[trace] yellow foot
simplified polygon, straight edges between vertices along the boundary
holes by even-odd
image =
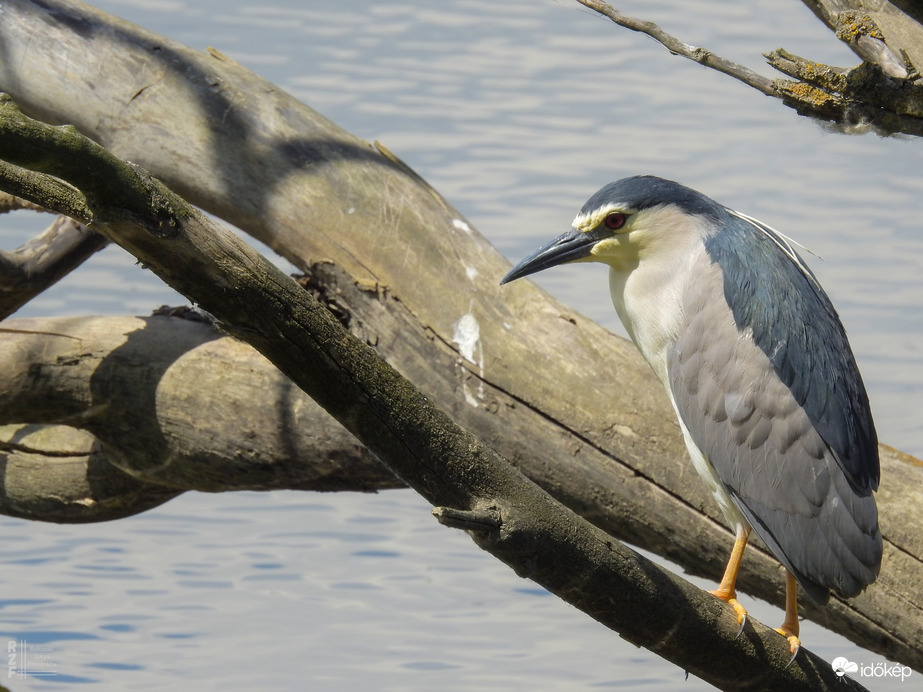
[[[741,604],[736,600],[736,592],[725,590],[720,588],[710,592],[713,595],[729,604],[734,610],[736,614],[739,627],[737,635],[738,638],[745,628],[747,618],[747,612]]]
[[[790,666],[795,659],[801,647],[801,642],[797,634],[792,632],[783,623],[783,626],[774,630],[785,637],[789,643],[792,656],[786,667]]]

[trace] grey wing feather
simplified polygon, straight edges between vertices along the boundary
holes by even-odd
[[[856,490],[790,388],[777,374],[767,354],[756,345],[748,327],[740,328],[734,321],[721,289],[722,279],[716,264],[703,263],[696,271],[695,288],[685,297],[686,327],[667,357],[668,377],[678,414],[700,453],[708,460],[733,501],[774,555],[791,571],[814,600],[825,602],[830,588],[846,597],[855,595],[876,578],[881,555],[881,541],[874,499],[869,491]]]
[[[775,373],[790,389],[853,486],[861,493],[877,489],[879,480],[877,438],[865,389],[844,330],[833,306],[814,276],[786,239],[771,228],[753,219],[725,210],[725,217],[720,224],[722,231],[706,238],[705,247],[710,259],[720,266],[725,298],[739,330],[748,329],[753,340],[771,361]]]

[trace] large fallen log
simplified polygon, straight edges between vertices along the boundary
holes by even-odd
[[[0,156],[13,166],[0,163],[0,185],[16,185],[28,179],[31,201],[77,217],[139,258],[167,283],[214,314],[226,331],[256,348],[380,458],[396,474],[436,507],[432,513],[445,525],[466,530],[478,544],[511,567],[619,633],[723,689],[776,688],[807,691],[840,683],[859,690],[854,680],[840,681],[828,662],[804,648],[791,660],[786,639],[752,618],[741,633],[728,605],[653,563],[561,505],[481,441],[465,431],[387,363],[371,347],[347,332],[334,315],[278,268],[137,167],[119,160],[72,129],[55,128],[24,117],[5,95],[0,95]],[[70,185],[74,193],[62,198],[47,194],[43,182],[49,175]],[[131,440],[133,456],[144,472],[155,471],[156,456],[137,453],[141,441]],[[106,377],[92,383],[91,394],[100,394],[93,409],[109,409]],[[111,417],[127,438],[120,412]]]
[[[82,495],[64,496],[60,479],[43,471],[83,452],[82,439],[68,437],[47,451],[43,468],[28,476],[21,472],[13,505],[22,517],[28,477],[33,502],[43,510],[28,517],[52,521],[101,521],[125,516],[131,496],[147,486],[155,499],[192,489],[204,492],[285,489],[325,491],[386,489],[406,486],[261,354],[205,322],[166,316],[144,318],[112,317],[8,320],[0,362],[0,419],[4,423],[66,425],[91,433],[97,442],[94,451],[97,460],[107,460],[116,479],[129,474],[131,485],[99,488],[87,482]],[[53,429],[40,441],[23,441],[18,426],[5,439],[7,450],[18,455],[17,468],[25,470],[28,460],[38,461],[41,444],[54,439]],[[59,498],[60,513],[49,511],[48,500]],[[117,491],[127,495],[121,503],[114,502]],[[0,498],[4,510],[13,498]],[[76,450],[74,455],[61,455],[64,448]]]
[[[392,157],[345,132],[274,87],[215,52],[197,53],[75,3],[4,3],[0,34],[6,57],[0,64],[0,82],[28,112],[54,122],[70,122],[120,156],[140,163],[192,201],[248,231],[306,270],[324,263],[328,293],[343,310],[343,320],[460,423],[510,459],[551,494],[610,533],[670,558],[696,574],[718,577],[732,539],[688,462],[673,414],[655,379],[630,345],[561,306],[526,281],[498,290],[496,282],[510,266],[446,202]],[[889,657],[923,669],[920,628],[923,538],[903,529],[909,512],[919,513],[920,468],[883,449],[882,522],[887,542],[881,579],[862,597],[823,608],[805,607],[805,615]],[[752,550],[745,561],[739,588],[781,605],[782,581],[778,565],[764,553]],[[29,48],[37,35],[57,46],[54,54]],[[152,465],[140,471],[142,477],[169,484]]]

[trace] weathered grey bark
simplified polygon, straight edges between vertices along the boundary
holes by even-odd
[[[790,664],[787,640],[751,619],[744,637],[738,636],[736,622],[727,605],[643,558],[558,503],[480,441],[460,428],[369,347],[348,333],[334,316],[297,284],[235,236],[219,227],[138,168],[116,162],[103,148],[91,145],[76,132],[48,127],[22,117],[11,103],[0,98],[0,158],[65,179],[77,192],[73,200],[63,200],[57,211],[86,214],[97,230],[135,255],[169,284],[216,315],[228,331],[257,348],[367,446],[400,477],[437,507],[436,516],[445,524],[468,530],[481,547],[633,642],[645,646],[723,689],[770,688],[809,690],[839,682],[829,663],[804,649]],[[33,199],[45,206],[54,206],[38,191]],[[119,205],[105,203],[107,188]],[[862,689],[856,682],[846,681],[851,689]]]
[[[120,471],[108,463],[98,441],[90,434],[69,426],[28,424],[0,426],[0,500],[4,514],[32,519],[41,516],[44,520],[72,523],[96,521],[102,516],[115,519],[133,515],[161,504],[183,492],[165,486],[148,484]]]
[[[688,463],[672,412],[655,380],[632,347],[556,303],[525,281],[499,291],[495,285],[509,265],[433,191],[402,167],[220,55],[196,53],[116,22],[99,29],[95,13],[69,4],[53,4],[51,11],[23,2],[4,3],[0,48],[17,59],[0,59],[0,85],[11,90],[30,110],[60,122],[71,121],[121,156],[142,163],[189,198],[255,234],[302,267],[328,259],[341,277],[335,291],[351,326],[465,427],[505,454],[559,499],[613,534],[672,558],[694,573],[718,577],[732,540]],[[917,481],[882,492],[882,522],[889,542],[881,579],[862,597],[824,609],[806,608],[807,615],[893,658],[920,667],[920,537],[894,527],[920,506]],[[754,550],[746,558],[740,584],[744,591],[781,603],[781,579],[776,561]],[[53,56],[27,48],[36,31],[58,47]],[[884,475],[900,472],[919,479],[920,469],[886,463]],[[61,78],[58,61],[70,59],[80,70]],[[599,378],[598,363],[606,360],[611,379]]]
[[[164,316],[144,317],[100,317],[8,320],[2,327],[16,330],[4,336],[0,359],[0,419],[1,423],[66,424],[93,434],[98,443],[93,450],[98,472],[108,459],[117,478],[127,472],[134,481],[125,494],[134,495],[146,484],[155,497],[187,490],[214,492],[244,489],[367,490],[406,487],[341,426],[258,352],[203,322]],[[101,521],[125,516],[129,498],[113,512],[113,489],[103,488],[107,498],[93,496],[90,485],[77,500],[71,499],[58,512],[30,517],[53,521]],[[29,478],[35,500],[61,497],[59,482],[45,488],[47,479],[38,468]],[[19,469],[39,460],[37,441],[24,446],[13,438],[3,438],[13,450],[29,456],[18,461]],[[27,488],[24,478],[18,482],[15,499],[0,497],[0,507],[7,511],[9,502],[20,517]],[[71,440],[67,438],[45,455],[43,469],[54,467]],[[45,435],[43,442],[64,434],[71,428],[54,428]]]
[[[803,0],[804,4],[812,10],[834,33],[837,38],[845,43],[864,61],[880,65],[886,74],[897,79],[920,76],[911,74],[908,70],[907,62],[918,71],[923,65],[923,9],[918,2],[899,0],[892,2],[885,0]]]
[[[67,217],[57,217],[46,230],[13,252],[0,252],[0,319],[5,319],[34,297],[55,283],[77,267],[91,255],[104,247],[109,241]]]

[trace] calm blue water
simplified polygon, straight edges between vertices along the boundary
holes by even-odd
[[[644,171],[681,180],[784,231],[826,259],[809,261],[841,312],[868,385],[882,441],[923,456],[918,410],[923,409],[923,242],[917,228],[923,196],[919,140],[833,135],[757,93],[678,57],[566,0],[425,0],[347,4],[333,0],[247,2],[110,1],[97,5],[196,48],[215,47],[265,76],[359,136],[380,140],[432,183],[512,260],[566,228],[585,198],[609,180]],[[710,688],[617,636],[513,574],[460,534],[437,526],[424,502],[408,491],[376,496],[298,494],[187,495],[144,515],[102,526],[60,527],[0,518],[0,638],[50,647],[58,676],[9,680],[13,690],[84,682],[102,689],[398,689],[422,690],[612,688],[654,690]],[[636,2],[617,6],[652,19],[683,38],[771,74],[758,55],[779,45],[821,61],[850,66],[857,61],[798,3]],[[24,315],[147,313],[159,304],[184,302],[117,249],[110,249],[23,310]],[[601,269],[583,266],[540,274],[536,280],[563,300],[620,334]],[[802,638],[818,654],[872,663],[878,659],[807,623]],[[19,216],[15,228],[4,231],[4,247],[13,247],[41,224]],[[782,613],[751,600],[751,613],[775,625]]]

